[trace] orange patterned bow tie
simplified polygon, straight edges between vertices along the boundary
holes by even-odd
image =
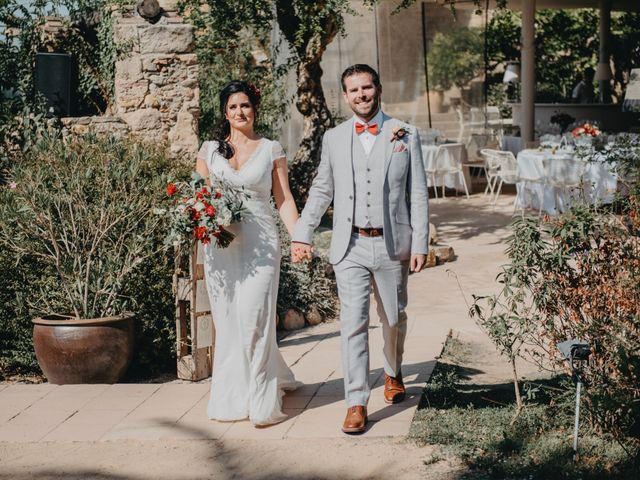
[[[355,130],[358,135],[362,134],[365,131],[369,131],[371,134],[376,135],[379,133],[379,129],[377,124],[376,123],[370,124],[364,124],[357,122],[356,122],[355,126]]]

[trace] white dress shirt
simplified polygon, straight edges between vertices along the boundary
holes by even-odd
[[[382,111],[379,109],[377,113],[371,120],[367,122],[363,120],[356,115],[354,115],[354,133],[359,139],[364,149],[366,154],[369,155],[372,149],[376,139],[377,135],[374,135],[367,130],[366,130],[359,135],[355,133],[355,126],[356,122],[368,125],[373,124],[377,124],[378,128],[378,134],[379,136],[382,130],[383,116]]]

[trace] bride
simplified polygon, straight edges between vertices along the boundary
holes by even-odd
[[[233,224],[228,230],[237,236],[225,250],[205,245],[205,275],[216,331],[211,393],[207,411],[209,418],[222,421],[234,421],[248,418],[256,427],[276,423],[288,418],[282,411],[282,398],[285,390],[293,390],[299,386],[279,351],[276,341],[276,305],[280,268],[280,250],[277,226],[272,216],[270,201],[272,193],[281,218],[289,233],[293,232],[298,214],[289,186],[285,153],[278,142],[261,137],[253,130],[261,94],[254,86],[241,81],[231,81],[219,93],[221,120],[212,133],[213,141],[204,142],[198,153],[196,169],[206,180],[215,175],[244,187],[251,197],[246,203],[247,211],[241,222]]]

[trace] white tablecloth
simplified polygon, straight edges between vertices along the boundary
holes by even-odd
[[[436,175],[436,186],[442,186],[444,182],[445,187],[464,192],[464,186],[459,174],[447,174],[445,175]],[[425,170],[433,169],[437,152],[439,147],[436,145],[422,145],[423,159]],[[463,167],[463,172],[470,193],[471,191],[471,182],[467,166]],[[466,151],[464,146],[461,151],[462,158],[456,159],[462,163],[466,162]],[[428,188],[433,186],[432,178],[427,174],[427,178]],[[445,155],[449,155],[449,151],[445,151]]]
[[[522,150],[517,157],[519,175],[536,181],[521,182],[517,184],[519,203],[518,207],[530,207],[538,210],[542,198],[542,210],[551,214],[556,214],[556,190],[549,182],[542,160],[549,157],[553,161],[561,162],[565,160],[573,158],[573,154],[567,152],[553,155],[549,150]],[[594,161],[587,162],[583,178],[584,186],[584,198],[591,203],[607,203],[612,201],[617,189],[617,176],[612,172],[610,163]],[[561,211],[565,211],[571,203],[572,199],[580,195],[580,192],[569,193],[563,190],[558,192],[558,206]]]

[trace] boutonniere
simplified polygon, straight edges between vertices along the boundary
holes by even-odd
[[[403,127],[397,127],[392,130],[392,136],[390,141],[393,142],[401,139],[409,135],[410,132],[405,128]]]

